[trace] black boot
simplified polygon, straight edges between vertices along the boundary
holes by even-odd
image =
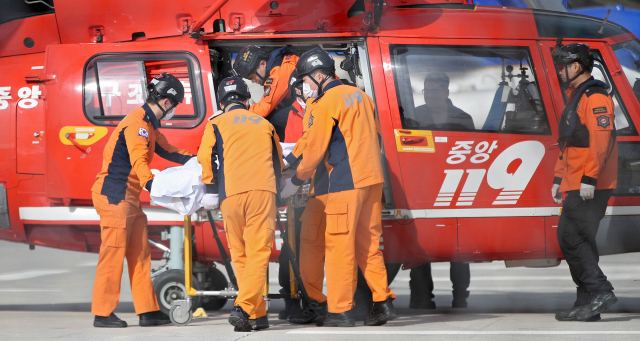
[[[578,321],[577,316],[578,311],[584,307],[585,306],[574,306],[569,310],[557,312],[555,316],[556,320],[561,321]],[[593,322],[598,321],[602,318],[601,317],[599,313],[597,314],[592,316],[585,320],[583,321],[589,322]]]
[[[390,296],[387,300],[380,302],[374,302],[368,315],[365,319],[364,325],[369,326],[377,326],[384,325],[388,321],[395,319],[397,316]]]
[[[433,289],[433,284],[431,276],[431,264],[422,264],[422,265],[415,267],[410,270],[410,279],[409,283],[410,291],[410,300],[409,309],[436,309],[436,305],[433,300],[434,296],[432,293]]]
[[[269,323],[268,318],[265,314],[265,316],[255,319],[249,319],[249,323],[251,327],[251,330],[255,330],[256,331],[266,329],[270,328],[269,327]],[[243,331],[238,327],[234,327],[234,331]]]
[[[297,314],[301,311],[301,299],[285,298],[285,309],[279,312],[278,319],[283,320],[287,320],[289,316]],[[281,288],[280,293],[284,295],[291,295]]]
[[[576,300],[573,307],[569,310],[557,312],[555,316],[556,320],[561,321],[577,321],[577,317],[576,315],[579,309],[583,306],[588,304],[590,299],[590,293],[585,289],[578,287],[576,294]],[[585,321],[592,322],[597,321],[601,319],[600,314],[596,314]]]
[[[345,312],[339,313],[328,313],[324,319],[322,325],[326,327],[355,327],[355,319],[353,309],[350,310]]]
[[[314,323],[318,317],[324,317],[326,314],[326,309],[327,305],[326,302],[320,303],[312,299],[309,299],[309,306],[306,306],[295,314],[289,316],[287,320],[291,323],[296,324],[307,324]]]
[[[110,314],[110,315],[106,317],[102,316],[95,316],[93,325],[94,327],[113,328],[122,328],[127,327],[127,323],[124,321],[120,319],[113,313]]]
[[[169,316],[162,312],[158,310],[158,311],[143,313],[139,315],[139,326],[144,327],[162,325],[171,323]]]
[[[240,332],[249,332],[253,329],[249,321],[249,315],[237,304],[232,310],[228,319],[229,323],[235,327],[233,331]]]
[[[597,293],[592,293],[591,299],[588,304],[580,307],[576,313],[576,319],[579,321],[586,321],[591,318],[598,314],[605,311],[615,304],[618,300],[612,291],[606,291],[595,294]]]
[[[469,292],[465,290],[466,291],[460,292],[453,291],[453,295],[452,308],[467,308],[468,306],[467,299],[469,295]]]

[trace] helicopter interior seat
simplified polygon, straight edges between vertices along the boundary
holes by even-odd
[[[527,82],[519,84],[518,88],[519,90],[516,96],[515,103],[515,110],[506,112],[505,118],[504,131],[509,132],[525,132],[534,133],[546,131],[547,127],[547,122],[545,117],[541,99],[535,82]]]

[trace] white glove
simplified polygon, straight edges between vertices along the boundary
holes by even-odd
[[[562,194],[559,192],[560,184],[553,184],[551,191],[552,193],[552,197],[555,203],[560,204],[562,204]]]
[[[283,158],[284,168],[285,169],[289,167],[290,167],[290,165],[287,161],[286,158]]]
[[[157,169],[150,169],[151,173],[155,176],[156,176],[161,172]]]
[[[202,200],[202,204],[205,210],[211,210],[217,208],[219,204],[219,195],[217,194],[205,194],[205,195]]]
[[[286,179],[285,181],[285,185],[283,189],[280,194],[281,199],[285,199],[295,194],[298,190],[299,186],[294,185],[291,181],[291,179]]]
[[[595,198],[594,197],[595,186],[583,183],[581,183],[580,191],[580,195],[583,200],[587,200]]]

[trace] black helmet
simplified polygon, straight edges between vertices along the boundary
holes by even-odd
[[[335,64],[333,59],[328,52],[318,46],[304,53],[300,58],[296,66],[297,75],[302,78],[302,76],[308,75],[314,71],[321,69],[329,71],[329,75],[335,73]]]
[[[297,77],[297,70],[293,70],[288,85],[289,92],[292,99],[294,99],[298,97],[302,97],[303,96],[297,94],[295,90],[298,89],[302,95],[302,85],[303,83],[301,78]]]
[[[147,86],[150,97],[155,98],[157,102],[157,100],[164,98],[171,98],[175,103],[175,105],[182,102],[184,98],[184,88],[181,82],[177,78],[170,74],[166,72],[161,74],[154,77]]]
[[[578,62],[590,71],[593,66],[593,57],[590,52],[590,48],[588,44],[578,43],[574,43],[563,46],[557,47],[553,54],[554,61],[557,65],[561,65],[565,66],[573,63]]]
[[[250,45],[243,48],[237,55],[233,65],[233,71],[235,72],[235,76],[238,76],[244,78],[249,78],[250,75],[254,73],[259,66],[261,60],[268,60],[268,55],[266,52],[262,51],[260,47],[254,45]]]
[[[251,98],[251,94],[247,85],[243,79],[239,77],[229,77],[222,80],[221,84],[219,85],[217,97],[218,102],[222,102],[229,96],[233,94],[239,95],[247,98]]]

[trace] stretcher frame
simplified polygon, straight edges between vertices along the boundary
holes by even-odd
[[[192,297],[202,296],[222,298],[236,298],[238,293],[237,288],[237,281],[229,258],[216,230],[213,217],[210,211],[206,211],[216,242],[229,277],[229,287],[223,290],[213,291],[199,290],[193,289],[192,276],[193,271],[192,260],[192,231],[191,216],[184,215],[184,263],[186,299],[173,301],[169,316],[173,324],[177,326],[186,326],[191,322],[193,315],[191,308]],[[295,220],[294,199],[290,197],[287,201],[287,217],[286,224],[286,229],[279,213],[277,217],[277,224],[281,234],[283,242],[282,252],[286,252],[289,256],[290,264],[290,275],[291,295],[279,294],[269,294],[268,271],[263,291],[268,310],[270,299],[301,298],[304,304],[315,310],[320,307],[310,306],[306,290],[300,276],[299,266],[295,250]],[[290,247],[292,242],[294,247]]]

